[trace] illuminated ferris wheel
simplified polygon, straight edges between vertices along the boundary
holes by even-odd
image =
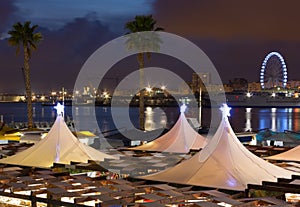
[[[287,83],[287,68],[284,59],[280,53],[276,52],[270,52],[265,58],[262,64],[260,74],[260,80],[261,88],[264,89],[269,89],[277,87],[281,87],[285,88]]]

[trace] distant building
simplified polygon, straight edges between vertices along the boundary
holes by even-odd
[[[201,87],[203,89],[209,85],[211,84],[211,77],[210,73],[206,72],[201,72],[203,73],[193,73],[192,76],[192,85],[191,83],[192,90],[194,93],[197,92],[199,92],[199,88]]]
[[[261,84],[258,82],[252,82],[248,83],[248,91],[253,92],[260,92],[261,90]]]
[[[294,89],[299,89],[300,87],[300,81],[298,80],[291,80],[287,82],[287,88]]]
[[[175,91],[173,91],[173,94],[179,94],[186,95],[191,93],[191,91],[189,87],[189,86],[193,85],[192,84],[184,82],[183,82],[179,84],[178,87],[177,92]],[[193,91],[194,93],[194,90]]]
[[[25,101],[26,99],[24,95],[7,94],[6,94],[0,94],[0,102],[14,102]]]
[[[224,91],[227,92],[232,92],[233,91],[232,87],[228,84],[224,84],[223,87],[224,87]]]
[[[210,92],[219,93],[227,91],[225,90],[227,89],[223,86],[225,85],[211,84],[206,86],[206,90],[202,91],[205,92]]]
[[[234,79],[229,81],[229,85],[233,90],[234,91],[247,91],[248,89],[248,81],[246,79],[242,78],[234,78]]]

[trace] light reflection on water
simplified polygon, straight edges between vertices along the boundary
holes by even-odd
[[[256,130],[268,128],[274,131],[282,132],[285,130],[300,131],[299,119],[300,117],[300,108],[233,108],[232,111],[232,117],[230,120],[232,124],[237,131],[241,131]],[[244,122],[240,122],[243,120],[244,118]],[[243,126],[244,123],[244,128]]]
[[[275,131],[282,131],[287,130],[296,131],[300,131],[300,108],[232,108],[229,120],[235,132],[246,131],[256,131],[256,130],[268,128]],[[111,115],[111,111],[109,107],[95,107],[94,111],[92,107],[86,106],[80,106],[74,109],[75,113],[74,122],[80,126],[79,130],[90,130],[92,131],[99,126],[101,131],[108,131],[116,128],[115,127]],[[170,107],[163,108],[155,108],[147,107],[145,113],[145,124],[146,130],[151,130],[163,127],[170,128],[177,120],[179,113],[179,109]],[[6,123],[17,122],[24,122],[27,120],[26,103],[0,103],[0,113]],[[124,110],[124,107],[118,107],[113,110],[117,110],[119,122],[122,127],[127,128],[129,124],[125,114],[130,114],[130,126],[138,127],[138,108],[135,107]],[[52,122],[55,120],[56,113],[52,106],[41,106],[41,104],[34,104],[34,121],[41,122],[45,121]],[[210,119],[211,109],[207,108],[202,108],[202,125],[209,127],[210,123]],[[71,119],[72,118],[72,109],[70,106],[66,106],[66,118]],[[90,123],[90,116],[94,115],[96,115],[98,123]],[[198,118],[198,114],[192,114],[193,118]],[[191,113],[187,115],[191,117]]]
[[[154,130],[160,128],[165,128],[167,123],[167,119],[166,115],[163,110],[162,110],[159,108],[146,107],[145,118],[145,130],[148,131]]]

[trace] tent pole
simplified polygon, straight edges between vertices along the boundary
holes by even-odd
[[[200,84],[199,93],[199,119],[198,117],[199,121],[198,119],[199,125],[201,128],[202,122],[201,124],[202,116],[202,96],[201,98],[202,94],[202,89]]]

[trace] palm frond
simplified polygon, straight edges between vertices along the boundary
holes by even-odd
[[[8,40],[9,45],[14,46],[18,49],[16,51],[18,55],[19,53],[21,43],[24,47],[25,44],[28,49],[28,54],[32,54],[31,53],[30,49],[35,50],[37,49],[37,43],[41,41],[42,39],[42,34],[38,32],[36,34],[35,31],[37,29],[38,25],[36,25],[30,26],[31,22],[27,21],[23,24],[19,22],[15,23],[12,27],[13,29],[8,32],[10,36]]]

